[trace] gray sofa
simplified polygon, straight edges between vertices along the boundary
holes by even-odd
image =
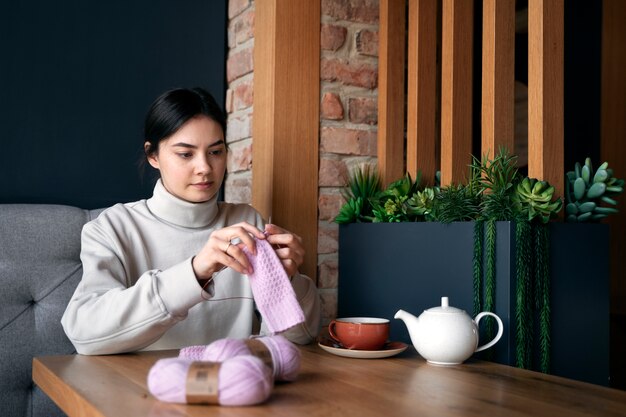
[[[43,355],[70,354],[76,352],[65,334],[60,323],[60,319],[71,296],[81,277],[80,248],[80,236],[83,224],[96,217],[101,210],[85,210],[70,206],[35,204],[0,204],[0,417],[40,416],[45,417],[64,415],[58,407],[32,383],[32,357]]]

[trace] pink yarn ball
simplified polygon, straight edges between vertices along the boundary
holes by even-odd
[[[257,340],[261,341],[268,349],[271,353],[273,364],[273,375],[277,380],[286,381],[295,381],[299,373],[301,358],[301,353],[298,347],[284,337],[279,335],[274,336],[260,337]]]
[[[221,362],[230,358],[242,355],[248,355],[252,354],[243,339],[226,338],[217,340],[206,346],[201,356],[202,360],[218,362]]]
[[[301,352],[295,345],[284,337],[279,335],[265,336],[247,340],[253,340],[261,342],[268,350],[271,356],[273,376],[276,380],[285,381],[293,381],[297,378],[300,368]],[[256,353],[249,349],[245,339],[224,338],[215,341],[204,348],[203,353],[195,346],[181,349],[179,357],[214,362],[221,362],[227,359],[241,355],[253,355]]]
[[[258,404],[267,400],[271,392],[273,385],[271,372],[260,359],[250,355],[243,355],[226,360],[220,364],[218,375],[218,404],[229,406],[242,406]],[[150,370],[148,376],[148,387],[151,394],[161,401],[179,403],[186,403],[186,385],[187,373],[193,361],[188,359],[176,358],[165,358],[157,361]]]

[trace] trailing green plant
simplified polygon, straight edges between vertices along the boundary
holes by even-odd
[[[551,308],[550,297],[549,252],[549,230],[546,224],[538,223],[533,229],[535,255],[535,308],[538,313],[539,319],[539,347],[540,351],[539,370],[548,374],[550,366],[550,328],[551,324],[550,315]]]
[[[516,157],[508,154],[506,148],[501,148],[492,161],[485,154],[480,160],[472,156],[470,185],[477,190],[481,197],[480,206],[479,223],[484,224],[485,229],[484,238],[484,249],[475,247],[473,253],[482,252],[485,259],[479,259],[475,257],[474,262],[484,262],[483,277],[485,285],[478,285],[476,281],[481,277],[473,276],[474,288],[481,287],[484,295],[484,310],[494,312],[495,308],[496,276],[496,246],[497,232],[496,225],[497,221],[513,220],[518,216],[512,199],[515,192],[515,185],[518,180],[518,171],[516,167]],[[489,339],[493,337],[495,325],[490,317],[486,322],[486,334]],[[475,239],[473,244],[478,245],[483,244],[482,240]],[[474,271],[479,268],[475,264]]]
[[[496,273],[496,242],[497,236],[496,219],[489,219],[485,221],[485,255],[484,286],[484,311],[495,312]],[[486,334],[488,339],[492,339],[494,336],[494,321],[490,319],[486,321]]]
[[[539,369],[544,372],[549,371],[550,338],[549,231],[547,224],[551,218],[555,218],[562,207],[562,201],[558,199],[554,200],[554,187],[547,182],[525,177],[516,187],[516,192],[513,198],[518,214],[516,225],[516,356],[517,367],[530,368],[532,364],[534,321],[535,313],[539,319],[539,338],[540,360]],[[534,250],[529,247],[532,241]]]
[[[474,223],[473,244],[473,318],[481,312],[482,312],[482,300],[481,296],[483,291],[482,279],[483,275],[483,250],[484,228],[484,221],[477,221]]]
[[[516,238],[516,288],[515,292],[516,300],[515,318],[516,324],[515,328],[516,342],[516,363],[518,367],[527,369],[531,367],[532,359],[533,321],[534,323],[533,309],[531,303],[528,301],[532,299],[533,277],[531,239],[532,234],[530,222],[524,221],[518,221],[515,228]]]
[[[608,162],[602,163],[594,173],[591,158],[586,158],[584,164],[576,162],[574,171],[567,172],[565,188],[566,206],[566,222],[597,222],[611,214],[619,212],[616,208],[617,202],[613,197],[623,192],[624,180],[615,178],[612,169],[608,168]]]

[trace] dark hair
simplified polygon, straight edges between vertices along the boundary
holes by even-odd
[[[168,91],[159,96],[152,104],[146,116],[144,126],[144,141],[151,143],[145,151],[146,155],[150,155],[158,150],[159,143],[173,134],[184,124],[191,119],[197,116],[203,115],[218,123],[225,135],[226,129],[226,119],[223,112],[212,95],[202,88],[181,88]]]

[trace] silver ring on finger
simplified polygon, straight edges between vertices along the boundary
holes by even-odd
[[[226,247],[224,253],[225,251],[225,254],[229,256],[231,255],[228,255],[228,251],[230,247],[233,244],[231,243],[233,242],[229,241]]]

